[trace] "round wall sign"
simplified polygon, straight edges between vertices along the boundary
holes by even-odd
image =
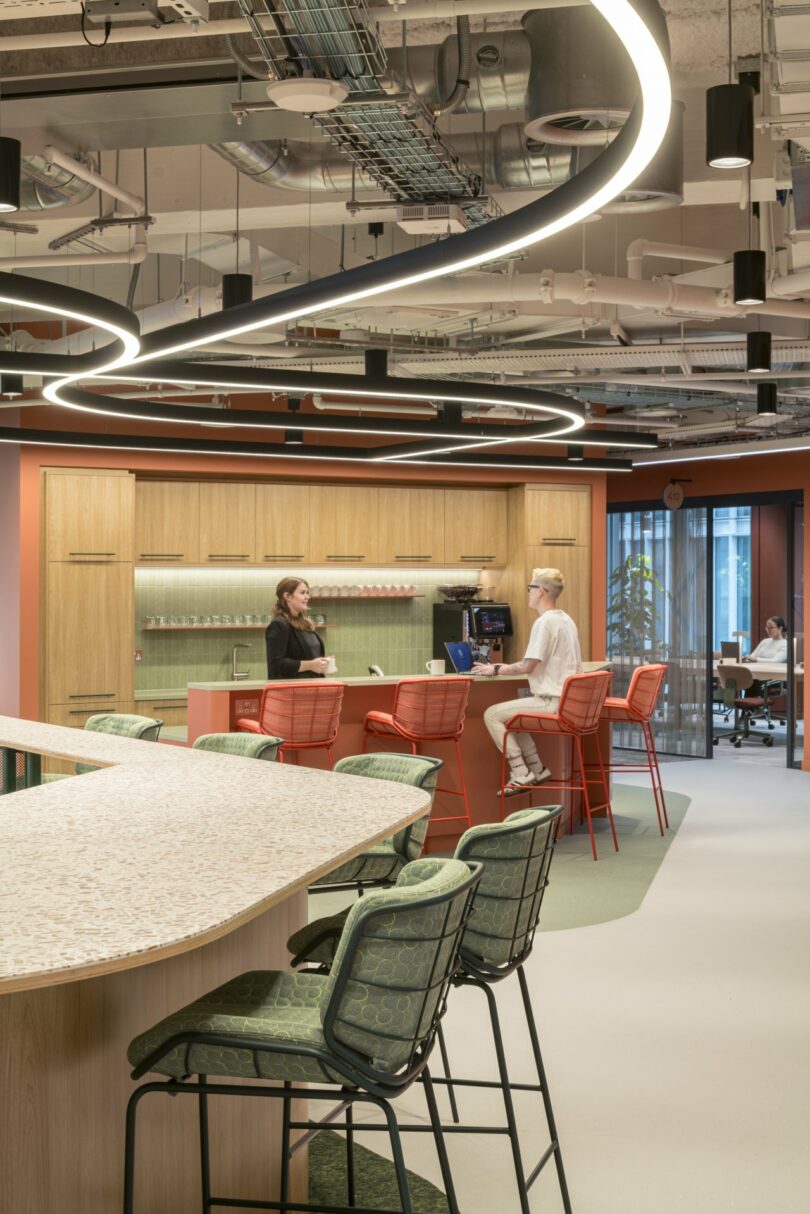
[[[684,499],[684,492],[682,488],[678,483],[673,481],[668,484],[665,489],[663,495],[663,502],[668,509],[675,510],[682,506]]]

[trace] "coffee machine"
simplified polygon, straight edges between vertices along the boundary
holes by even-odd
[[[446,658],[445,642],[469,642],[475,661],[487,662],[501,662],[503,639],[512,636],[512,625],[511,610],[509,604],[471,601],[447,601],[433,605],[433,644],[432,657],[437,658]]]

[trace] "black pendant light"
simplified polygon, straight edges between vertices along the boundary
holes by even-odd
[[[763,250],[749,249],[736,251],[733,255],[733,291],[734,303],[738,305],[755,305],[763,303],[766,298],[766,258]]]
[[[757,384],[757,417],[769,417],[776,416],[778,411],[777,404],[777,383],[769,381],[767,382],[761,382]]]
[[[771,369],[771,333],[767,331],[752,331],[747,333],[747,353],[746,368],[749,373],[768,373]]]
[[[747,167],[753,161],[754,133],[754,90],[748,84],[730,83],[708,88],[706,95],[706,162],[708,166],[719,169],[733,170]]]
[[[285,429],[284,434],[284,440],[286,445],[304,445],[304,431],[300,429]]]
[[[584,447],[576,444],[569,444],[567,450],[567,458],[569,463],[580,462],[584,461]]]
[[[18,140],[6,137],[0,137],[0,211],[5,213],[18,211],[20,207],[20,187],[21,145]]]
[[[222,275],[222,311],[252,301],[253,279],[251,274],[237,273],[231,273]]]
[[[365,376],[372,379],[385,378],[388,372],[388,351],[385,349],[367,349],[365,352]]]
[[[12,398],[22,396],[24,389],[24,383],[22,375],[10,373],[3,373],[0,377],[0,395]]]

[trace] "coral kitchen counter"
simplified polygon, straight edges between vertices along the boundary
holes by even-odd
[[[500,756],[484,725],[483,712],[492,704],[518,698],[521,688],[529,689],[525,676],[479,677],[472,678],[461,746],[474,824],[496,820],[498,812],[498,792],[500,777]],[[240,718],[258,718],[260,697],[266,681],[240,681],[216,683],[189,683],[188,688],[188,744],[201,734],[233,730]],[[391,712],[398,677],[349,677],[342,679],[337,680],[346,684],[335,752],[335,759],[362,751],[364,717],[369,710]],[[446,761],[442,782],[456,788],[456,765],[452,743],[443,742],[423,746],[422,750]],[[440,824],[431,830],[427,850],[444,850],[453,847],[465,824]],[[556,774],[563,759],[563,742],[550,739],[542,741],[541,750],[546,762]],[[461,798],[437,794],[434,816],[441,817],[461,813]],[[304,761],[307,765],[326,767],[325,751],[305,752]],[[369,749],[403,749],[403,744],[388,739],[371,739]],[[583,662],[584,672],[606,669],[608,662]],[[609,754],[609,725],[603,728],[603,754]],[[549,793],[548,802],[559,801],[560,794]],[[517,808],[525,802],[518,797],[512,807]],[[273,686],[284,686],[284,681],[275,681]],[[543,799],[536,795],[534,801],[541,804]],[[291,680],[290,685],[300,685],[299,680]]]
[[[121,1208],[125,1109],[132,1088],[126,1054],[130,1039],[169,1013],[241,971],[287,966],[285,938],[305,920],[307,887],[313,879],[424,814],[428,795],[407,786],[197,751],[0,716],[0,750],[97,764],[98,771],[0,796],[0,1209],[9,1214],[111,1214]],[[195,1102],[145,1099],[139,1116],[138,1207],[149,1213],[198,1214],[201,1206]],[[275,1113],[244,1100],[212,1102],[212,1163],[219,1190],[266,1200],[275,1181]],[[304,1158],[296,1157],[298,1195],[305,1184]]]

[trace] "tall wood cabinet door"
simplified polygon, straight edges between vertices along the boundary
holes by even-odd
[[[269,564],[310,563],[310,490],[308,486],[279,484],[258,484],[256,488],[256,559],[259,564]]]
[[[256,499],[254,484],[202,482],[200,486],[200,557],[203,564],[249,564],[255,562]]]
[[[132,636],[134,613],[132,565],[122,563],[51,563],[47,567],[46,650],[47,674],[47,703],[53,705],[94,706],[98,712],[106,705],[133,699]]]
[[[570,487],[557,486],[546,488],[527,487],[525,500],[526,506],[526,546],[543,545],[563,546],[568,545],[590,546],[591,537],[591,493],[589,487]]]
[[[312,564],[379,564],[379,490],[375,488],[319,485],[310,489],[310,553]]]
[[[444,491],[440,489],[394,488],[383,488],[379,491],[379,558],[384,565],[418,566],[444,563],[444,522],[445,512]]]
[[[458,563],[474,567],[503,566],[507,565],[507,496],[504,490],[445,490],[445,563],[450,564]]]
[[[578,628],[583,660],[590,659],[591,610],[591,549],[584,546],[543,545],[527,547],[527,585],[533,568],[551,567],[560,569],[565,579],[565,588],[559,600],[558,606],[573,618]],[[534,615],[530,611],[530,625],[534,620]]]
[[[118,562],[132,560],[135,480],[131,474],[112,471],[75,471],[47,470],[45,474],[45,548],[47,561],[74,561],[99,560]]]
[[[137,480],[135,494],[135,561],[147,564],[199,564],[199,512],[200,485],[194,482]]]

